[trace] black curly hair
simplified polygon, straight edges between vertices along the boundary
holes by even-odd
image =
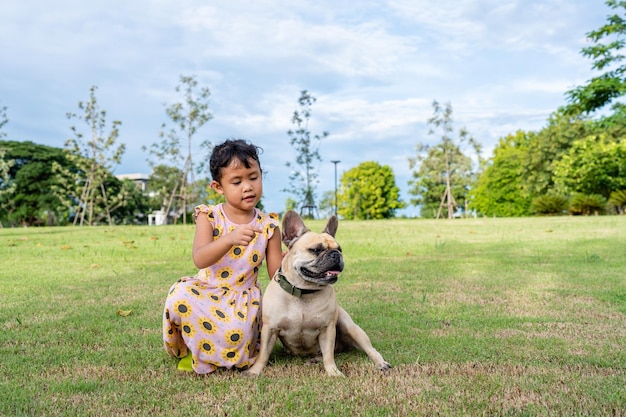
[[[229,139],[214,147],[210,159],[210,170],[212,179],[220,183],[222,175],[222,169],[228,166],[235,159],[239,160],[246,168],[250,168],[249,160],[251,159],[257,162],[260,168],[261,166],[258,154],[263,150],[259,147],[242,139]]]

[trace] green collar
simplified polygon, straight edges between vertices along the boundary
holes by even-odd
[[[287,279],[280,268],[276,272],[277,281],[281,287],[288,293],[298,298],[299,298],[303,295],[314,293],[320,291],[320,289],[303,289],[293,286]]]

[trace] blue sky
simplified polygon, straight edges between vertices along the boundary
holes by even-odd
[[[66,119],[66,112],[78,112],[78,101],[88,101],[90,87],[96,84],[99,105],[107,111],[107,120],[122,120],[119,140],[128,148],[115,173],[151,173],[141,146],[156,143],[162,123],[167,122],[164,106],[182,100],[174,91],[181,75],[195,75],[200,84],[211,89],[210,107],[214,117],[197,135],[197,144],[206,138],[215,144],[229,137],[247,138],[264,149],[261,160],[266,173],[264,203],[268,211],[283,211],[289,172],[284,163],[296,160],[287,135],[300,92],[306,89],[316,97],[310,127],[312,134],[328,131],[331,135],[321,143],[318,194],[334,189],[334,167],[330,160],[339,160],[338,173],[372,160],[392,167],[403,199],[408,202],[409,156],[414,156],[416,143],[436,143],[439,137],[428,134],[427,120],[432,114],[432,100],[452,103],[455,129],[465,127],[483,146],[488,157],[500,137],[519,130],[537,130],[544,126],[548,115],[565,103],[565,91],[592,78],[591,62],[579,53],[588,44],[585,34],[603,25],[610,10],[602,0],[458,0],[316,1],[282,0],[230,1],[100,0],[4,0],[0,17],[0,106],[6,106],[9,122],[4,128],[9,140],[27,140],[61,148],[76,122]],[[409,206],[402,214],[415,215],[418,209]]]

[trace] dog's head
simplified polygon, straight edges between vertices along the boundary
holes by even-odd
[[[311,231],[306,227],[298,214],[293,211],[288,211],[284,216],[282,224],[283,231],[282,236],[283,242],[289,249],[283,261],[284,268],[294,272],[305,281],[321,285],[333,284],[337,281],[339,273],[343,271],[344,265],[341,249],[334,237],[338,227],[338,220],[334,215],[330,218],[322,233],[316,233]]]

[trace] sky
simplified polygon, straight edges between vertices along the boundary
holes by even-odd
[[[333,0],[177,1],[155,0],[3,0],[0,16],[0,107],[6,107],[8,122],[3,128],[8,140],[29,141],[61,148],[72,135],[71,125],[86,132],[86,126],[66,117],[67,112],[79,112],[78,103],[89,99],[90,86],[97,86],[96,97],[109,122],[122,121],[118,142],[127,145],[121,164],[114,167],[114,174],[151,173],[143,147],[158,142],[162,124],[169,122],[164,108],[183,99],[175,90],[181,75],[196,77],[199,86],[211,89],[210,108],[214,118],[195,135],[194,146],[207,139],[215,145],[228,138],[244,138],[263,148],[261,163],[265,173],[263,204],[268,211],[284,211],[290,170],[285,163],[295,161],[296,153],[289,143],[288,130],[294,128],[291,119],[302,90],[308,90],[315,98],[308,130],[313,134],[330,133],[319,145],[317,194],[335,190],[335,165],[329,161],[338,160],[337,176],[367,160],[392,167],[402,199],[409,204],[410,157],[415,156],[417,143],[435,145],[441,137],[430,133],[427,121],[433,114],[432,100],[452,105],[454,131],[464,128],[483,146],[483,157],[489,157],[500,138],[518,130],[535,131],[544,127],[550,114],[566,103],[566,91],[594,77],[590,60],[580,55],[581,48],[590,45],[585,35],[603,25],[611,11],[602,0]],[[397,214],[415,217],[420,210],[410,205]],[[194,148],[194,162],[205,156]]]

